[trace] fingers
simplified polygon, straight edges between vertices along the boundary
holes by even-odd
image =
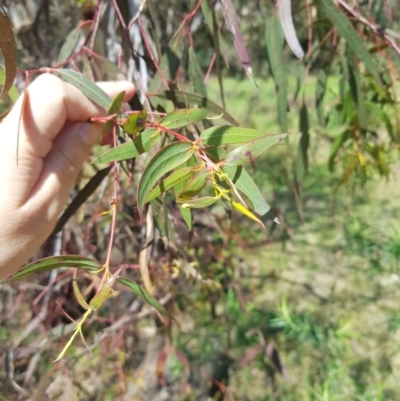
[[[19,153],[20,157],[31,156],[38,158],[44,158],[50,150],[54,139],[68,120],[73,121],[85,121],[92,117],[106,115],[106,111],[91,101],[75,87],[50,74],[43,74],[32,83],[5,120],[5,126],[12,132],[17,132],[20,115],[21,119],[19,145]],[[101,83],[100,85],[110,97],[114,97],[122,91],[126,90],[126,100],[133,96],[134,90],[133,84],[126,82]],[[16,145],[16,137],[8,138],[9,150],[15,153]]]
[[[53,147],[44,160],[43,168],[40,176],[32,190],[27,203],[29,208],[29,204],[34,208],[38,203],[48,213],[47,218],[52,220],[57,218],[62,210],[72,188],[75,184],[79,173],[92,147],[101,136],[102,131],[102,127],[93,123],[81,122],[76,122],[68,125],[62,130],[53,143]]]
[[[93,124],[94,128],[83,130],[87,135],[76,135],[68,124],[72,121],[86,121],[90,118],[107,114],[104,110],[91,101],[77,89],[71,85],[50,74],[43,74],[32,83],[0,126],[1,134],[0,160],[1,178],[7,188],[7,197],[0,198],[0,205],[12,199],[14,206],[18,207],[28,199],[34,187],[38,188],[37,180],[44,182],[41,177],[47,160],[52,161],[46,171],[54,170],[53,161],[57,164],[57,156],[61,151],[63,145],[69,149],[63,152],[73,162],[72,168],[74,172],[81,167],[90,147],[100,135],[100,128]],[[134,85],[128,82],[109,82],[99,84],[110,97],[114,97],[122,91],[126,90],[125,101],[134,95]],[[64,173],[60,172],[60,178],[70,183],[76,175],[71,175],[61,156],[60,162],[65,169]],[[57,145],[52,156],[53,142]],[[64,138],[65,134],[70,132],[70,138]],[[17,163],[17,143],[18,145],[18,166]],[[58,139],[59,133],[63,137]],[[19,130],[19,142],[17,136]]]

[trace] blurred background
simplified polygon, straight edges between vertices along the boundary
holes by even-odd
[[[292,12],[298,40],[307,56],[299,61],[284,42],[273,0],[233,1],[252,68],[253,83],[243,67],[243,55],[236,52],[233,35],[226,29],[226,12],[219,1],[148,0],[142,1],[5,0],[4,4],[16,32],[18,65],[23,71],[62,64],[85,42],[97,56],[80,55],[73,63],[91,80],[127,78],[135,82],[139,92],[134,107],[146,106],[146,93],[152,93],[152,79],[158,75],[153,61],[168,57],[168,79],[179,89],[196,92],[226,109],[243,126],[269,133],[290,132],[288,144],[274,148],[247,168],[280,221],[280,226],[265,218],[266,230],[243,216],[228,212],[221,206],[195,211],[193,231],[188,230],[172,201],[167,203],[154,214],[166,224],[157,223],[149,267],[156,296],[176,319],[165,322],[133,295],[118,290],[83,329],[87,346],[78,339],[61,362],[52,362],[68,340],[74,326],[59,306],[75,320],[83,313],[72,291],[72,274],[68,269],[35,275],[29,280],[0,285],[0,400],[143,400],[356,401],[400,400],[400,353],[400,165],[397,157],[400,141],[399,84],[399,2],[386,0],[340,2],[292,0]],[[50,238],[35,258],[64,253],[105,258],[110,216],[98,216],[109,207],[113,180],[105,178],[57,236]],[[133,167],[134,174],[121,177],[120,210],[112,264],[125,266],[139,283],[139,253],[146,241],[146,230],[135,212],[137,182],[146,159],[141,156]],[[95,163],[85,167],[70,199],[78,195],[87,182],[101,170]],[[88,273],[78,276],[84,297],[94,293],[94,285]],[[130,48],[118,19],[140,21],[129,28]],[[9,96],[0,102],[0,113],[6,113],[13,101]],[[26,75],[21,71],[15,83],[19,92],[24,89]],[[355,31],[346,38],[343,34],[343,17]],[[86,43],[92,20],[97,14],[99,25]],[[341,17],[326,13],[332,3]],[[154,100],[153,106],[162,109],[165,105]],[[175,35],[182,23],[184,35]]]

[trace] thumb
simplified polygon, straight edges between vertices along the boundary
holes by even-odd
[[[41,174],[31,194],[29,201],[35,203],[39,201],[42,203],[42,207],[46,207],[45,204],[56,214],[50,218],[57,218],[63,208],[72,188],[75,184],[79,173],[92,147],[102,135],[102,127],[93,123],[83,122],[74,122],[65,126],[54,141],[51,149],[43,161],[44,162]]]

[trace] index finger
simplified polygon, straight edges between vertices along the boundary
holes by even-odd
[[[91,101],[80,91],[72,85],[51,74],[43,74],[30,85],[23,96],[19,99],[13,109],[3,122],[10,132],[15,132],[21,115],[21,121],[19,143],[19,153],[21,157],[26,156],[43,159],[50,151],[53,141],[67,121],[86,121],[90,118],[105,115],[106,111]],[[113,97],[124,90],[126,91],[125,100],[129,99],[134,93],[134,85],[128,82],[114,82],[100,84],[109,96]],[[9,149],[12,153],[16,147],[16,138],[8,135],[7,142],[12,142]]]

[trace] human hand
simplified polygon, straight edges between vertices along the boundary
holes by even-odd
[[[87,122],[90,117],[98,117],[106,115],[106,111],[92,102],[73,86],[50,74],[43,74],[28,87],[25,94],[26,98],[24,106],[22,95],[0,126],[0,279],[10,274],[23,265],[39,248],[51,233],[64,207],[72,188],[76,182],[79,173],[92,147],[101,136],[102,126]],[[112,98],[124,90],[126,91],[125,101],[130,99],[134,93],[134,85],[128,82],[111,82],[98,84]],[[17,136],[20,117],[22,121],[19,128],[18,161],[17,166]]]

